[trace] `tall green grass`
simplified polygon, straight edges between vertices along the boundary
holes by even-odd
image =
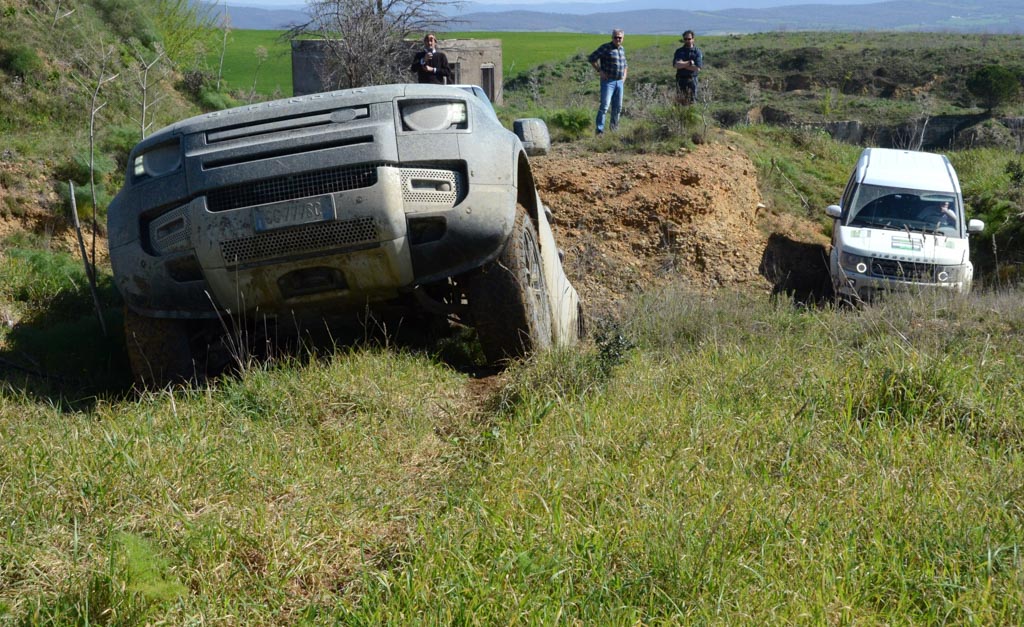
[[[248,624],[527,623],[1020,623],[1024,606],[1020,486],[1024,484],[1021,373],[1024,308],[1017,292],[985,293],[962,299],[922,295],[891,299],[869,308],[806,310],[758,297],[722,294],[711,297],[672,289],[642,296],[595,345],[553,352],[512,368],[488,397],[477,398],[467,378],[426,357],[380,349],[354,351],[304,363],[280,363],[199,389],[104,400],[87,412],[60,412],[9,390],[0,394],[0,469],[3,473],[0,615],[14,622],[84,623],[90,615],[114,622],[232,622]]]

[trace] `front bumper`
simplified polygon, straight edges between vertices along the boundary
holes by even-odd
[[[837,296],[857,299],[869,302],[880,293],[891,292],[907,292],[917,290],[947,290],[956,293],[965,293],[970,290],[972,269],[968,266],[962,267],[960,274],[962,280],[950,281],[939,281],[922,278],[912,279],[889,276],[880,276],[857,272],[854,270],[842,268],[833,259],[831,270],[833,287]]]

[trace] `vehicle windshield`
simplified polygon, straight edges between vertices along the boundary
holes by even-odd
[[[962,237],[962,210],[957,204],[954,194],[864,184],[859,186],[851,202],[846,224],[852,226],[933,233],[954,237]]]

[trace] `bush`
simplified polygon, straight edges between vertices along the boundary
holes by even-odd
[[[209,111],[226,109],[239,106],[239,102],[226,93],[219,92],[213,89],[207,89],[200,95],[199,103],[204,109]]]
[[[547,121],[549,125],[564,132],[567,137],[572,140],[578,139],[584,135],[590,127],[592,123],[592,113],[581,109],[568,109],[556,111],[549,116]]]
[[[21,45],[17,45],[10,48],[0,48],[0,67],[12,75],[24,78],[29,77],[42,68],[42,62],[39,56],[35,50],[27,46]]]
[[[187,70],[183,73],[181,82],[179,83],[178,88],[185,92],[194,99],[198,101],[213,80],[213,73],[198,69]]]
[[[147,47],[157,40],[156,30],[147,12],[140,10],[139,4],[134,0],[99,0],[94,4],[103,17],[105,22],[125,40],[136,39]]]
[[[990,112],[999,105],[1010,101],[1016,97],[1020,89],[1020,79],[1016,73],[1004,67],[996,65],[989,65],[976,70],[966,81],[967,90],[981,101],[984,107]]]
[[[116,170],[123,171],[127,166],[127,157],[131,150],[141,139],[141,131],[137,125],[112,126],[100,143],[101,150],[108,155],[112,155],[116,162]]]

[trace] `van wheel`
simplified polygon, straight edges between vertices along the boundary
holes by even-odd
[[[138,314],[125,307],[124,324],[126,347],[132,372],[136,384],[142,387],[153,388],[163,387],[169,384],[185,382],[194,378],[195,373],[189,341],[186,322],[181,320],[146,317]]]
[[[504,250],[497,259],[479,270],[470,277],[468,293],[473,322],[488,363],[497,364],[551,347],[552,327],[551,313],[536,229],[524,207],[517,205],[514,227]]]

